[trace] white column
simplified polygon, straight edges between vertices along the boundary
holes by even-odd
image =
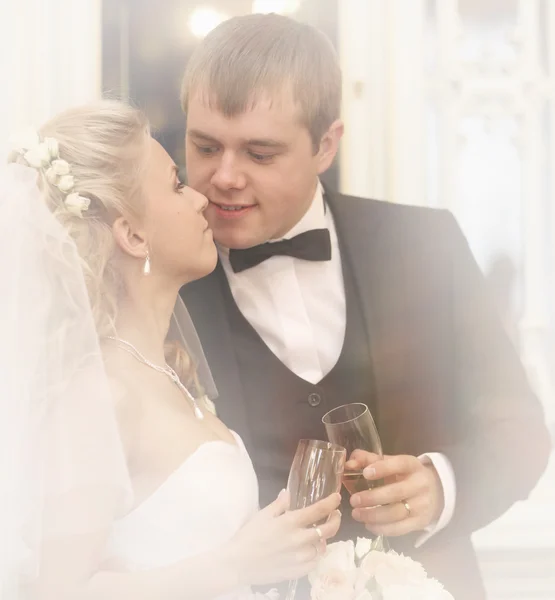
[[[341,192],[349,194],[383,199],[409,204],[426,204],[426,144],[425,109],[424,44],[425,0],[348,0],[339,4],[339,50],[343,75],[343,116],[345,127],[340,166],[341,176]]]
[[[387,196],[389,200],[404,204],[427,205],[427,161],[425,53],[425,38],[424,34],[426,3],[422,0],[388,0],[386,4],[387,23],[388,89],[387,126],[388,130],[387,161]]]
[[[523,202],[524,278],[525,310],[521,325],[522,333],[523,359],[529,368],[531,377],[538,393],[551,413],[553,409],[553,373],[547,363],[547,335],[549,323],[548,284],[554,277],[555,265],[549,261],[549,245],[546,234],[545,217],[547,206],[547,191],[545,185],[545,170],[548,166],[542,115],[546,106],[553,110],[553,95],[549,98],[537,82],[535,90],[525,106],[522,137],[523,188],[522,193]],[[539,75],[534,76],[540,65],[539,33],[540,19],[538,0],[520,0],[520,7],[523,47],[523,71],[529,74],[536,82],[540,81]],[[553,17],[553,2],[548,3],[551,20]],[[551,52],[554,39],[550,39]]]
[[[342,193],[381,199],[386,198],[386,157],[385,152],[386,98],[385,49],[385,6],[383,0],[348,0],[338,5],[339,23],[339,52],[343,78],[343,93],[342,116],[345,126],[345,134],[341,144],[340,167],[340,187]]]
[[[21,0],[17,2],[0,2],[0,78],[3,88],[0,94],[0,144],[4,143],[7,136],[19,128],[27,126],[38,126],[54,114],[70,106],[90,101],[99,97],[101,93],[101,0]]]
[[[438,37],[437,44],[438,54],[437,58],[438,70],[434,77],[436,90],[438,126],[438,142],[439,150],[437,175],[438,185],[438,196],[437,203],[439,207],[451,209],[455,209],[457,193],[455,186],[460,141],[458,133],[458,122],[463,98],[453,87],[460,79],[458,69],[457,45],[460,37],[460,26],[458,8],[458,0],[442,0],[436,3],[436,16]]]

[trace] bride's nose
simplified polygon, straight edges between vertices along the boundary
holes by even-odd
[[[194,190],[193,191],[194,195],[194,199],[193,199],[195,210],[200,213],[201,213],[207,208],[208,204],[208,200],[205,196],[198,192]]]

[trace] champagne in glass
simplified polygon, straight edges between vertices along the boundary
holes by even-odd
[[[379,458],[383,457],[381,441],[372,416],[367,406],[361,403],[353,403],[338,407],[326,413],[322,419],[329,439],[332,443],[342,446],[347,450],[347,460],[355,449],[367,451],[376,454]],[[350,495],[370,489],[383,484],[383,481],[369,481],[365,479],[361,471],[345,471],[343,477],[343,484]],[[375,546],[380,547],[384,545],[383,536],[378,536]]]
[[[300,440],[296,452],[290,471],[287,487],[290,494],[290,509],[293,510],[307,507],[332,494],[340,492],[346,458],[346,449],[330,442],[315,440]],[[286,600],[294,600],[297,581],[290,581]]]

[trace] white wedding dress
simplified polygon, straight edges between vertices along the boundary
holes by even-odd
[[[220,441],[206,442],[184,461],[154,493],[115,524],[109,540],[105,557],[108,563],[128,571],[146,570],[168,566],[188,557],[210,551],[226,543],[253,515],[258,509],[258,483],[251,461],[240,437],[234,433],[236,444]],[[218,600],[241,599],[250,595],[249,589],[243,589],[221,596]],[[214,564],[210,572],[206,572],[206,577],[218,577],[218,565]]]

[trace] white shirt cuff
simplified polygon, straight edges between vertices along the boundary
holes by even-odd
[[[442,453],[427,453],[418,457],[423,464],[432,464],[436,470],[442,485],[444,500],[444,508],[438,520],[432,523],[424,529],[423,533],[419,536],[415,544],[417,548],[421,546],[433,536],[448,525],[454,513],[456,498],[456,484],[454,472],[451,464],[448,458]]]

